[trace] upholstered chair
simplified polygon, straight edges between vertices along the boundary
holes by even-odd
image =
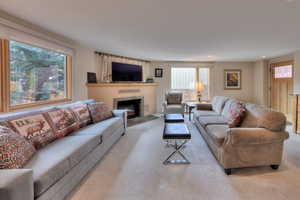
[[[178,113],[184,115],[184,105],[182,101],[183,99],[183,93],[178,91],[168,91],[165,95],[165,101],[163,104],[164,114],[173,114]]]

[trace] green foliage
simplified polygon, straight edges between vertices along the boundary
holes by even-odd
[[[53,98],[64,96],[65,76],[65,64],[66,56],[62,54],[53,51],[47,50],[40,48],[31,46],[26,44],[13,41],[10,41],[10,64],[11,86],[11,104],[14,105],[34,102],[39,101],[50,100]]]

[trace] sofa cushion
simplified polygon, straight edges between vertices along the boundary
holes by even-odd
[[[102,102],[97,102],[93,103],[89,103],[88,106],[89,111],[93,122],[94,123],[100,122],[107,119],[112,117],[113,116],[112,112],[108,107],[107,105]]]
[[[241,127],[250,128],[265,128],[274,131],[283,131],[285,130],[286,122],[286,118],[283,113],[277,112],[271,109],[261,106],[255,104],[247,103],[245,104],[246,110],[246,114],[244,119],[241,125]]]
[[[64,137],[48,145],[44,148],[38,151],[34,156],[23,168],[29,169],[33,169],[34,189],[35,197],[40,195],[64,176],[72,168],[76,165],[90,152],[99,145],[99,141],[93,135],[88,136]]]
[[[92,124],[86,127],[80,129],[76,131],[69,135],[70,136],[77,136],[92,135],[96,135],[100,138],[98,138],[101,142],[102,140],[104,141],[108,138],[116,131],[121,127],[124,127],[123,119],[119,117],[114,117],[97,123],[96,124]]]
[[[208,126],[209,125],[223,124],[227,124],[227,120],[223,117],[221,116],[201,116],[203,117],[199,117],[198,120],[200,124],[204,127]]]
[[[33,145],[22,136],[16,133],[10,129],[9,128],[0,126],[0,169],[14,169],[23,167],[26,163],[33,155],[36,151]]]
[[[227,131],[229,130],[229,126],[227,125],[209,125],[205,127],[207,132],[211,137],[215,144],[218,144],[216,145],[221,146],[224,142],[227,135]]]
[[[171,91],[167,93],[166,96],[166,100],[168,104],[180,104],[182,103],[183,93],[178,91]]]
[[[194,112],[194,118],[198,118],[204,116],[221,116],[219,114],[214,111],[207,111],[197,110],[195,111]]]
[[[43,147],[56,139],[56,137],[52,128],[50,124],[43,113],[28,113],[27,115],[23,115],[17,116],[8,120],[13,130],[23,136],[29,141],[38,149]]]
[[[228,99],[228,97],[220,96],[215,96],[212,101],[212,106],[213,110],[219,114],[221,114],[225,103]]]
[[[56,108],[47,112],[47,117],[49,121],[55,132],[56,137],[63,137],[76,130],[79,128],[79,124],[74,113],[69,109],[67,108]]]
[[[75,114],[79,122],[79,126],[82,127],[84,127],[90,124],[91,124],[92,120],[88,109],[87,104],[78,104],[76,105],[70,106],[70,108]]]
[[[165,111],[169,114],[178,113],[182,113],[183,111],[183,106],[182,105],[174,104],[170,104],[172,105],[167,105],[167,111]]]
[[[243,104],[239,102],[235,103],[230,106],[229,115],[226,119],[227,119],[228,124],[230,128],[239,127],[243,120],[245,115],[245,108]]]
[[[224,107],[222,111],[221,115],[228,119],[230,116],[230,110],[232,106],[233,105],[237,103],[238,103],[238,101],[234,99],[229,98],[226,102],[225,101]]]
[[[270,110],[264,110],[264,111],[260,117],[260,119],[258,122],[258,127],[261,128],[265,128],[272,131],[284,131],[286,126],[286,118],[284,114],[283,113]]]

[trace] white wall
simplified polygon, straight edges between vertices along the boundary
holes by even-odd
[[[225,96],[229,96],[237,99],[247,101],[251,101],[251,102],[255,101],[254,94],[253,76],[254,74],[254,62],[227,62],[205,63],[178,63],[156,62],[152,62],[151,66],[152,70],[151,70],[154,77],[154,72],[155,68],[164,68],[163,74],[163,78],[154,78],[155,82],[159,82],[159,86],[157,92],[157,112],[162,112],[162,103],[164,102],[164,98],[165,92],[171,89],[171,67],[181,66],[182,67],[210,67],[211,71],[210,72],[210,94],[211,98],[217,95]],[[242,69],[242,90],[224,90],[224,69]]]
[[[300,94],[300,51],[298,51],[294,53],[294,86],[293,84],[294,88],[294,93],[296,94]]]
[[[73,94],[73,99],[76,100],[83,100],[88,98],[87,93],[87,89],[86,85],[87,79],[87,72],[97,72],[97,71],[95,63],[94,51],[96,50],[80,45],[76,45],[76,49],[75,62],[73,68],[74,73],[73,74],[73,89],[74,87]]]
[[[254,97],[253,101],[258,104],[267,106],[268,104],[268,62],[266,61],[261,60],[254,63],[254,74],[253,76],[255,77],[254,86]]]

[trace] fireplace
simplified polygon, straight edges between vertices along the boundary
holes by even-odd
[[[143,111],[144,105],[144,98],[142,97],[129,97],[125,98],[115,98],[114,101],[114,109],[123,109],[127,110],[127,113],[128,119],[144,116],[144,109]]]

